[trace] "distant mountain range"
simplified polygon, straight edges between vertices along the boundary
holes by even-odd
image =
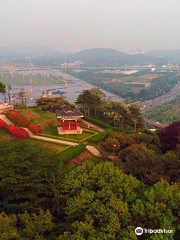
[[[145,65],[154,63],[158,64],[157,63],[161,64],[162,61],[163,63],[163,59],[156,58],[155,56],[151,56],[142,54],[137,54],[131,55],[124,52],[120,52],[113,49],[96,48],[94,49],[84,50],[80,52],[72,54],[67,55],[67,62],[71,62],[76,60],[80,60],[84,62],[83,66],[87,66],[91,67],[96,66],[96,67],[109,66],[115,66],[134,65]]]
[[[120,52],[113,49],[99,48],[95,48],[93,49],[89,49],[81,51],[77,53],[67,53],[66,58],[67,63],[73,62],[78,60],[83,62],[82,66],[87,67],[117,66],[134,65],[141,65],[154,64],[160,66],[164,64],[171,63],[176,64],[176,63],[180,64],[180,50],[158,50],[150,51],[145,54],[137,54],[131,55],[124,52]],[[49,47],[43,46],[37,46],[35,47],[8,48],[0,48],[0,59],[9,59],[13,65],[13,63],[27,63],[27,58],[31,56],[33,64],[44,65],[59,65],[65,62],[65,56],[63,52],[57,50]]]

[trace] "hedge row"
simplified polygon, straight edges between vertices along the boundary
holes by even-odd
[[[7,118],[11,120],[14,124],[20,127],[22,126],[23,127],[27,127],[28,125],[29,124],[30,124],[24,117],[20,116],[18,112],[8,112],[6,116],[7,116]]]
[[[136,131],[130,130],[129,130],[122,128],[116,127],[112,127],[110,128],[114,131],[122,132],[128,134],[134,134],[135,132]]]
[[[7,118],[11,120],[14,124],[20,127],[23,126],[21,127],[26,127],[35,134],[35,133],[39,133],[41,131],[40,127],[32,123],[31,123],[28,121],[17,112],[8,112],[6,116],[7,116]]]
[[[36,135],[50,138],[60,140],[72,142],[78,143],[79,141],[75,139],[66,138],[60,137],[55,136],[41,133],[40,133],[36,134]]]
[[[58,156],[60,161],[61,161],[65,164],[67,164],[71,159],[75,158],[80,155],[84,150],[85,152],[86,146],[87,145],[82,144],[75,146],[73,148],[73,146],[68,149],[65,151],[61,152]]]
[[[109,124],[103,122],[99,120],[89,117],[86,116],[82,118],[84,118],[84,119],[93,123],[100,127],[107,129],[108,127],[108,129],[112,129],[114,131],[125,132],[123,133],[131,134],[135,133],[135,132],[131,130],[127,130],[122,128],[116,127],[114,127]]]
[[[99,132],[99,130],[90,126],[91,127],[87,127],[83,125],[81,125],[79,126],[83,129],[85,129],[90,132]]]
[[[107,129],[108,128],[112,128],[112,126],[99,120],[89,117],[85,116],[82,118],[93,123],[99,126],[100,127]]]
[[[7,126],[6,122],[4,122],[1,118],[0,121],[0,127],[4,127]]]
[[[38,133],[35,135],[42,136],[50,138],[53,138],[59,140],[67,141],[71,142],[80,143],[85,141],[89,139],[90,137],[91,139],[91,136],[89,136],[80,140],[73,139],[69,138],[66,138],[62,136],[57,137],[57,136],[50,135],[41,133]],[[92,136],[92,137],[96,135],[97,135],[97,132],[91,131],[83,131],[86,132],[90,132],[94,133]],[[78,134],[77,137],[78,139]]]
[[[29,138],[29,134],[27,133],[28,132],[23,129],[23,128],[16,126],[8,126],[4,128],[6,129],[13,135],[18,138],[24,139]]]
[[[96,143],[105,139],[105,137],[109,135],[112,131],[112,129],[107,129],[103,132],[99,132],[101,133],[97,134],[94,136],[88,139],[88,142],[91,143]]]

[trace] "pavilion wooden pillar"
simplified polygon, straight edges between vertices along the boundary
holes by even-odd
[[[64,120],[62,120],[62,130],[64,131],[65,130],[64,127]]]
[[[75,130],[77,130],[77,118],[75,121]]]

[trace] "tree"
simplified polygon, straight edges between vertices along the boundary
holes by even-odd
[[[140,109],[137,105],[133,104],[132,104],[128,107],[131,117],[132,121],[134,125],[134,131],[137,132],[137,128],[142,128],[144,124],[143,121],[141,114]]]
[[[21,103],[24,105],[25,105],[24,100],[25,93],[24,89],[21,89],[20,93],[19,91],[18,94],[21,99]]]
[[[162,148],[164,152],[170,150],[175,150],[177,146],[180,142],[180,122],[175,122],[164,128],[158,133],[160,139],[161,145],[162,143]]]
[[[116,152],[120,149],[120,145],[118,140],[115,138],[111,137],[107,137],[105,140],[105,141],[102,142],[102,145],[105,149],[110,151],[111,152]]]
[[[0,84],[0,93],[3,93],[3,95],[6,91],[5,83],[4,85],[1,81]]]
[[[4,212],[1,212],[0,215],[0,239],[3,240],[19,240],[19,235],[18,233],[16,223],[17,225],[17,216],[13,214],[9,216]]]
[[[87,114],[90,118],[90,108],[92,107],[93,103],[93,96],[90,90],[84,90],[83,93],[81,93],[78,97],[76,101],[76,104],[80,105],[81,106],[82,106],[84,114],[86,115],[86,112]],[[87,112],[86,111],[87,108]]]
[[[119,101],[118,101],[114,103],[117,105],[116,110],[117,108],[117,113],[121,122],[120,124],[121,128],[124,128],[126,123],[125,124],[125,119],[127,123],[129,117],[128,108],[123,102]]]
[[[6,92],[6,88],[5,83],[4,85],[1,81],[0,84],[0,93],[2,93],[4,95]]]
[[[129,239],[124,236],[130,236],[134,239],[137,239],[134,232],[134,228],[130,227],[131,217],[128,205],[135,201],[137,192],[142,186],[140,182],[131,176],[124,175],[121,170],[117,168],[111,163],[101,163],[96,165],[88,161],[70,172],[66,177],[62,186],[61,202],[65,202],[65,212],[67,221],[72,224],[71,231],[64,233],[59,239],[108,239],[112,240],[121,239]]]
[[[159,238],[146,238],[149,239],[156,239],[169,240],[179,239],[173,237],[176,231],[179,237],[179,218],[178,213],[179,205],[177,205],[178,198],[179,192],[179,184],[169,185],[163,178],[160,182],[156,183],[153,187],[144,189],[144,193],[142,198],[136,200],[132,207],[132,213],[134,217],[134,224],[142,227],[147,226],[152,229],[172,229],[174,233],[170,234],[157,234]]]
[[[130,115],[128,111],[128,108],[123,102],[119,101],[112,101],[110,100],[105,103],[107,115],[109,115],[109,117],[113,119],[113,125],[116,127],[118,125],[122,128],[124,128],[126,124],[127,125],[129,121]]]
[[[124,170],[124,172],[128,174],[131,174],[147,185],[148,185],[152,186],[153,184],[158,182],[162,178],[171,183],[175,182],[179,182],[180,177],[180,163],[178,157],[172,152],[168,152],[164,155],[155,154],[155,152],[146,148],[143,144],[134,144],[129,147],[125,148],[121,151],[119,153],[119,160],[120,158],[119,167]]]
[[[120,116],[118,110],[118,102],[109,101],[107,102],[106,103],[106,114],[112,119],[114,127],[116,127],[118,123],[120,120]]]
[[[29,214],[26,210],[25,213],[21,214],[18,215],[19,219],[20,219],[23,231],[22,230],[22,235],[26,237],[30,240],[32,239],[44,240],[44,236],[51,232],[54,227],[54,223],[52,221],[52,216],[49,210],[46,211],[46,212],[41,209],[39,213],[40,214],[32,213],[34,214]]]
[[[91,90],[84,90],[78,97],[76,101],[76,104],[80,105],[82,108],[84,115],[89,115],[87,116],[94,115],[92,116],[97,117],[97,113],[99,109],[103,107],[102,105],[105,100],[105,95],[100,89],[96,88],[92,88]]]
[[[92,95],[92,105],[94,109],[94,117],[98,116],[97,115],[97,110],[102,104],[105,100],[106,95],[98,88],[92,88],[90,91]]]
[[[179,196],[180,192],[179,188],[179,184],[170,185],[164,180],[162,180],[151,187],[147,187],[135,178],[130,175],[126,175],[111,163],[104,163],[94,164],[88,161],[81,166],[74,169],[66,176],[62,185],[62,189],[61,200],[64,204],[65,217],[67,225],[64,230],[64,233],[59,236],[58,240],[80,240],[91,239],[126,240],[132,239],[137,240],[137,236],[135,235],[134,231],[137,226],[141,226],[142,228],[161,229],[172,229],[174,230],[173,234],[158,234],[158,239],[173,240],[173,236],[176,230],[178,237],[179,221],[179,209],[180,211]],[[151,236],[143,235],[143,239],[149,239],[149,237],[153,239]]]
[[[55,151],[54,153],[48,150],[37,145],[30,145],[29,142],[24,140],[25,141],[11,142],[1,142],[0,147],[0,211],[6,211],[8,214],[15,213],[15,214],[22,213],[26,210],[28,211],[35,212],[40,208],[47,209],[56,208],[55,194],[55,190],[54,182],[56,177],[56,181],[61,178],[60,174],[58,179],[58,169],[59,159],[58,161]]]
[[[68,101],[61,97],[55,97],[49,98],[45,97],[41,97],[41,98],[36,100],[36,103],[37,107],[41,108],[43,110],[48,110],[52,111],[52,112],[61,107],[65,107],[70,105]]]
[[[8,92],[9,105],[11,102],[11,92],[12,88],[11,85],[9,85],[7,86]]]

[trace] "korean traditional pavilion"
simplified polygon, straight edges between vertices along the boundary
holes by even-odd
[[[72,108],[65,108],[61,110],[56,110],[56,115],[58,120],[61,120],[62,124],[62,127],[59,127],[58,130],[59,134],[80,134],[82,133],[82,129],[81,128],[77,126],[77,120],[84,116],[83,115],[79,110]]]

